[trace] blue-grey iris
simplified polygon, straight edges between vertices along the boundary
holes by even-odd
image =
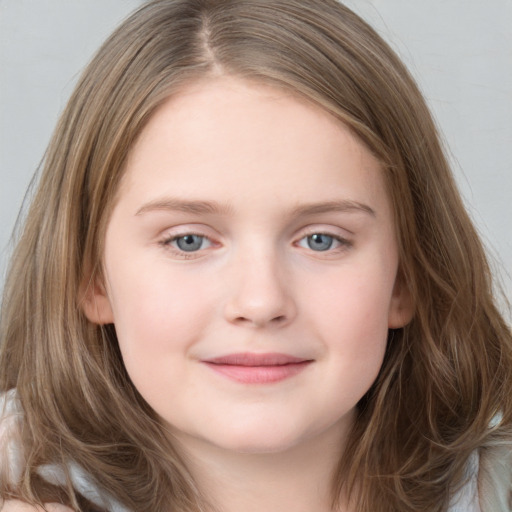
[[[203,243],[204,237],[197,235],[190,234],[176,238],[176,244],[179,249],[183,251],[190,252],[196,251],[201,248]]]
[[[315,251],[324,251],[328,250],[332,247],[334,240],[332,236],[324,234],[314,234],[307,237],[307,243],[309,248]]]

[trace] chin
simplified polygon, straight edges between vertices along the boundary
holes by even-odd
[[[294,432],[286,432],[282,428],[276,427],[272,429],[259,429],[255,431],[252,429],[248,431],[239,430],[234,432],[226,430],[222,438],[215,440],[211,440],[221,448],[237,453],[250,454],[272,454],[284,452],[291,449],[301,443],[303,437]]]

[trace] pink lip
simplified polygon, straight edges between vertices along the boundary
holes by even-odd
[[[255,354],[257,353],[236,353],[209,359],[202,362],[213,370],[230,379],[241,383],[252,384],[258,384],[278,382],[291,377],[299,373],[307,367],[314,360],[299,358],[285,354],[275,353]]]

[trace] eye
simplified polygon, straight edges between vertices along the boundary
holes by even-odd
[[[298,245],[305,248],[310,249],[317,252],[324,252],[333,249],[338,248],[343,245],[348,245],[348,242],[343,240],[339,238],[328,234],[322,233],[314,233],[303,238],[299,240]]]
[[[165,243],[184,252],[195,252],[200,250],[205,249],[211,246],[210,240],[206,237],[201,235],[191,234],[188,234],[180,236],[174,237],[170,240]]]

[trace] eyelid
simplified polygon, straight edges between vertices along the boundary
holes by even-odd
[[[168,226],[164,229],[160,231],[160,233],[157,237],[159,241],[169,240],[178,238],[189,235],[193,235],[203,237],[208,239],[213,242],[216,236],[212,233],[213,229],[208,226],[197,224],[190,224],[181,224],[174,226]]]
[[[328,226],[324,224],[316,224],[307,226],[301,230],[299,234],[296,238],[298,240],[303,238],[309,236],[316,234],[324,234],[330,236],[339,240],[349,242],[354,233],[346,229],[338,227],[332,226]]]
[[[353,247],[353,242],[350,238],[339,233],[341,228],[328,227],[320,225],[315,225],[306,227],[295,240],[294,244],[307,250],[315,254],[327,256],[327,255],[344,251]],[[323,251],[315,251],[312,249],[298,245],[302,240],[316,234],[325,235],[331,237],[338,242],[339,246]]]
[[[192,230],[189,230],[178,233],[173,233],[171,234],[169,233],[163,236],[162,239],[165,240],[169,241],[173,240],[187,236],[196,236],[211,240],[210,239],[212,238],[207,235],[203,233],[194,231]]]
[[[323,235],[327,236],[331,238],[340,244],[338,247],[333,248],[338,250],[339,246],[344,246],[347,247],[352,245],[352,242],[345,238],[326,232],[321,231],[323,232],[317,232],[309,234],[306,235],[297,240],[296,244],[298,244],[303,240],[308,238],[314,235]],[[319,251],[317,252],[321,252],[323,251]]]
[[[193,259],[201,257],[205,252],[212,248],[220,245],[213,237],[205,233],[206,230],[199,229],[195,227],[180,226],[178,227],[168,229],[157,241],[158,245],[167,251],[171,252],[175,256],[180,259]],[[196,236],[208,240],[209,244],[208,247],[199,249],[196,251],[190,251],[190,252],[182,250],[172,244],[176,240],[189,235]]]

